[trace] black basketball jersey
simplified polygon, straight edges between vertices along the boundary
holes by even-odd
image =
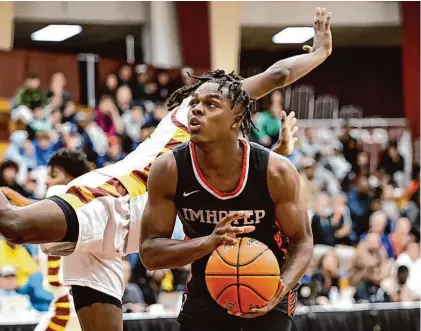
[[[281,266],[286,253],[287,239],[282,234],[276,221],[274,204],[270,196],[267,183],[267,170],[270,151],[259,145],[240,140],[243,145],[243,162],[241,179],[236,189],[229,193],[220,192],[209,183],[202,173],[197,163],[194,145],[190,141],[173,149],[177,165],[178,177],[175,200],[178,215],[182,223],[187,240],[210,235],[213,231],[216,224],[230,212],[239,211],[244,211],[248,217],[234,221],[232,225],[236,226],[251,225],[255,226],[255,231],[244,235],[254,238],[266,244],[274,252]],[[206,256],[192,263],[192,282],[195,288],[200,291],[206,288],[204,277],[206,265],[210,256]]]

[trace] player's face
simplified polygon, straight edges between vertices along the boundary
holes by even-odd
[[[228,138],[238,134],[239,124],[240,126],[239,116],[231,106],[231,102],[227,98],[228,89],[224,88],[218,92],[219,85],[215,83],[205,83],[197,89],[193,95],[189,106],[188,119],[188,124],[191,137],[190,140],[194,143],[204,143]]]
[[[73,177],[66,172],[62,167],[54,166],[53,167],[49,166],[48,169],[48,174],[46,182],[47,188],[50,188],[51,186],[58,185],[67,185],[72,179],[73,181]]]

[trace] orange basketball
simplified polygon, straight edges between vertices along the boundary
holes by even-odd
[[[260,306],[265,306],[274,296],[278,288],[280,277],[280,271],[278,262],[272,251],[264,244],[257,240],[249,238],[239,238],[237,245],[221,245],[214,251],[208,261],[205,273],[206,275],[206,284],[211,295],[218,304],[227,309],[232,309],[233,313],[237,312],[248,313],[253,307]]]

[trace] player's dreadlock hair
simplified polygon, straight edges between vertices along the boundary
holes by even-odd
[[[208,72],[200,76],[188,75],[198,80],[197,83],[191,86],[185,86],[175,91],[170,97],[168,103],[168,109],[172,110],[181,104],[183,100],[193,94],[194,91],[203,84],[209,82],[216,83],[219,85],[218,92],[220,92],[224,87],[228,88],[228,93],[227,97],[233,108],[237,105],[243,106],[244,108],[241,126],[241,130],[244,134],[248,134],[255,127],[252,119],[252,115],[255,111],[255,104],[247,91],[243,90],[241,81],[242,77],[233,73],[226,74],[224,70],[217,70],[212,72]]]

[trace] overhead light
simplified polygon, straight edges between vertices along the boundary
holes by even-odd
[[[72,37],[78,34],[82,31],[82,27],[79,25],[49,25],[37,31],[36,31],[31,34],[31,39],[35,41],[43,41],[60,42],[67,39]]]
[[[273,36],[272,41],[276,44],[298,44],[303,43],[314,37],[314,27],[288,27]]]

